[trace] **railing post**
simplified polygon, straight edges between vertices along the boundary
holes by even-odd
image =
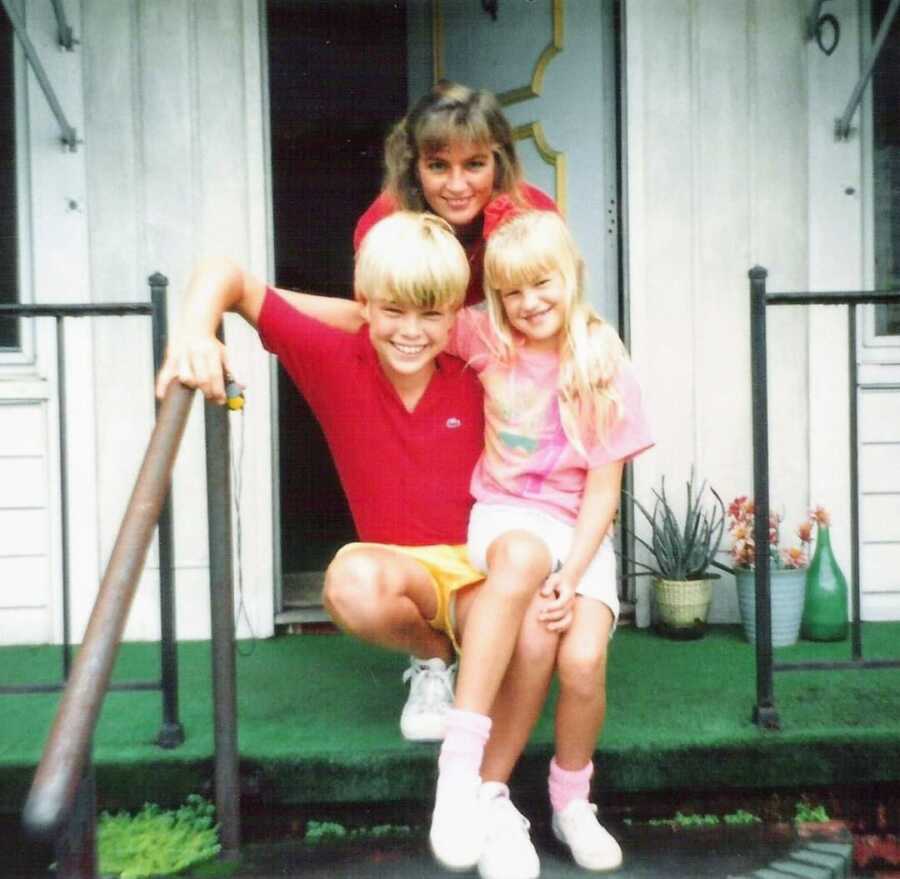
[[[780,723],[774,706],[770,584],[769,571],[769,484],[766,317],[766,269],[755,265],[749,272],[750,292],[753,465],[755,568],[757,699],[753,714],[754,723],[765,729],[779,729]]]
[[[179,720],[177,648],[174,591],[174,554],[172,496],[169,490],[158,522],[158,555],[159,561],[161,680],[162,700],[162,725],[156,741],[159,746],[168,749],[175,748],[184,742],[185,737],[183,727]],[[154,377],[161,367],[167,347],[167,293],[168,279],[158,271],[148,278],[151,294]],[[156,413],[158,417],[160,403],[156,401]]]
[[[862,660],[861,610],[861,586],[859,548],[859,500],[858,407],[858,373],[856,353],[857,329],[857,313],[855,304],[851,302],[848,306],[848,335],[849,419],[850,436],[849,441],[850,464],[851,560],[852,606],[852,624],[851,628],[852,648],[852,660]]]
[[[64,681],[68,680],[72,662],[70,620],[71,613],[70,602],[70,577],[68,477],[67,416],[65,346],[65,333],[64,318],[60,315],[56,315],[57,401],[59,448],[60,498],[60,535],[62,579],[62,676]]]
[[[238,856],[240,844],[240,790],[238,764],[235,639],[232,552],[231,503],[231,485],[228,412],[226,408],[207,402],[205,409],[206,460],[208,510],[213,689],[214,709],[215,777],[216,816],[219,825],[223,859],[233,859]]]
[[[56,856],[56,874],[59,879],[97,879],[99,867],[96,842],[96,785],[91,754],[92,746],[89,744],[87,764],[76,793],[73,808],[64,829],[57,838],[55,846]]]

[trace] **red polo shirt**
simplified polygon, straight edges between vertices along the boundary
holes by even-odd
[[[469,490],[470,476],[483,447],[483,402],[480,382],[460,359],[438,354],[437,368],[414,412],[408,412],[381,367],[365,326],[355,335],[336,330],[301,314],[269,288],[259,316],[258,329],[265,348],[277,356],[320,422],[346,494],[358,534],[361,541],[404,545],[455,544],[466,543],[468,517],[473,500]]]

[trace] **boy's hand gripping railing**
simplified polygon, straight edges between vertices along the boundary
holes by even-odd
[[[48,839],[61,832],[66,821],[73,817],[93,822],[92,780],[84,777],[90,762],[91,742],[131,604],[150,543],[168,492],[174,462],[190,409],[194,392],[173,381],[160,408],[157,421],[103,578],[81,647],[77,655],[41,760],[24,808],[23,819],[29,833],[39,838]],[[93,860],[93,852],[71,852],[81,866],[58,864],[59,875],[95,875]],[[76,798],[83,799],[89,800],[76,809]]]

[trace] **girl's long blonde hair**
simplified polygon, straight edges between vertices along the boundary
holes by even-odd
[[[565,291],[563,333],[559,349],[560,361],[558,388],[562,425],[569,442],[583,454],[590,441],[603,442],[612,423],[622,416],[623,403],[613,384],[613,379],[628,359],[626,350],[614,328],[597,313],[584,297],[584,263],[570,232],[560,215],[547,211],[529,211],[518,214],[498,227],[488,240],[484,263],[485,294],[495,339],[491,343],[500,360],[510,362],[516,357],[517,339],[503,307],[503,293],[534,282],[543,274],[557,270],[562,277]]]

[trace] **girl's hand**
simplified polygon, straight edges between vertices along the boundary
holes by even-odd
[[[221,404],[226,403],[225,384],[225,374],[230,373],[227,348],[214,336],[200,334],[181,337],[170,345],[163,364],[157,376],[156,393],[158,398],[162,399],[170,382],[176,379],[189,388],[199,389],[208,400]]]
[[[543,606],[539,612],[538,617],[541,622],[545,623],[549,631],[564,632],[569,628],[573,620],[575,591],[578,583],[567,575],[563,569],[549,575],[540,590],[541,595],[552,599]]]

